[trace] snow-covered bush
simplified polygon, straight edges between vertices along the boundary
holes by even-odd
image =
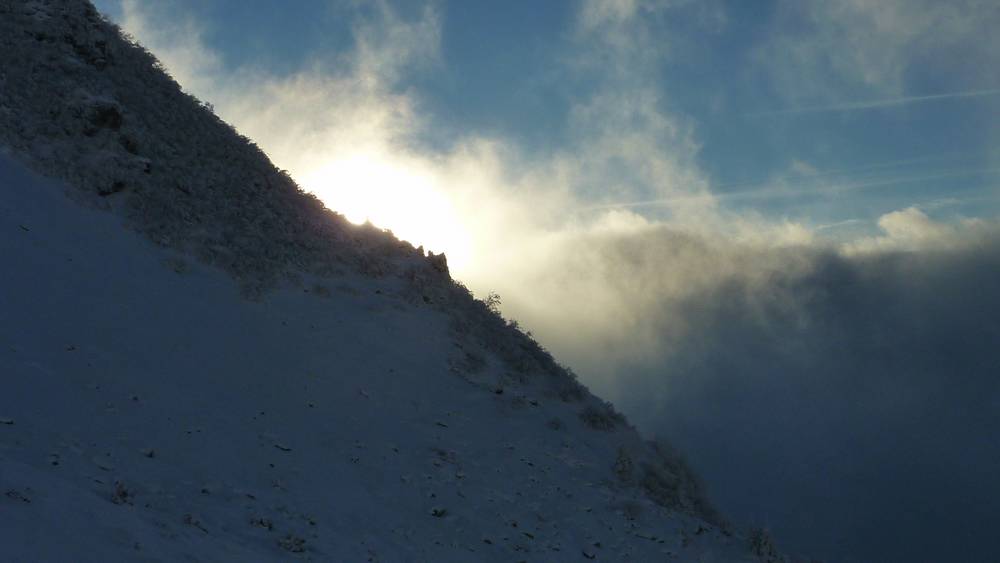
[[[620,413],[616,412],[610,404],[605,403],[599,406],[588,405],[581,410],[579,414],[580,419],[589,427],[596,430],[607,431],[611,431],[615,429],[619,426],[625,424],[625,419]]]
[[[490,292],[484,300],[483,298],[483,303],[489,311],[497,315],[501,315],[500,309],[501,303],[502,305],[502,300],[499,294],[495,292]]]
[[[619,447],[613,470],[618,480],[623,483],[630,483],[633,478],[634,463],[631,455],[625,447]]]
[[[750,550],[759,560],[765,563],[776,563],[782,560],[770,534],[765,528],[754,527],[749,531],[747,539]]]
[[[726,522],[708,500],[701,480],[691,469],[681,455],[670,446],[662,442],[656,441],[648,443],[648,450],[651,456],[641,463],[641,484],[650,499],[662,506],[690,513],[710,523],[723,527],[727,526]]]

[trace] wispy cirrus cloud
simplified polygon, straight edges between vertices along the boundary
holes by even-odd
[[[719,186],[715,189],[750,188],[731,191],[713,191],[713,201],[724,203],[729,202],[769,200],[807,196],[816,197],[840,196],[854,191],[889,187],[933,181],[968,177],[996,175],[1000,171],[1000,167],[988,167],[938,171],[933,173],[913,174],[864,179],[849,179],[837,181],[828,181],[818,184],[807,180],[821,179],[826,175],[820,174],[809,177],[783,180],[778,184],[737,184]],[[677,196],[655,199],[597,204],[582,207],[581,211],[608,209],[640,208],[662,206],[674,206],[686,202],[697,202],[701,201],[698,195],[677,195]]]
[[[845,102],[827,105],[807,106],[751,113],[750,116],[766,116],[796,114],[859,111],[881,109],[923,103],[953,100],[959,100],[1000,96],[1000,89],[989,89],[914,96],[905,96],[885,99],[850,102]]]

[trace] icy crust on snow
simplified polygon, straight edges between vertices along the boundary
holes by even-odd
[[[278,289],[253,302],[243,298],[226,275],[124,231],[116,216],[81,207],[64,197],[58,184],[39,180],[0,156],[0,252],[7,266],[0,282],[0,371],[3,375],[0,416],[0,559],[15,561],[95,561],[128,560],[508,561],[607,560],[752,561],[747,540],[692,516],[658,505],[638,486],[649,449],[624,425],[600,429],[580,414],[580,404],[551,397],[543,381],[510,379],[498,360],[488,358],[467,378],[454,375],[457,345],[449,329],[450,319],[435,308],[406,301],[389,281],[346,275],[325,290]]]

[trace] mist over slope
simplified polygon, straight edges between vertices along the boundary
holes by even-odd
[[[4,549],[15,560],[272,560],[293,557],[344,560],[662,559],[735,561],[777,557],[763,536],[748,538],[725,527],[682,460],[667,446],[647,444],[610,405],[590,394],[541,347],[449,279],[446,263],[371,227],[354,227],[302,192],[255,147],[178,88],[143,49],[125,39],[84,0],[0,3],[0,141],[7,155],[0,158],[2,248],[7,272],[0,280],[3,394],[0,404],[0,481]]]
[[[548,291],[550,308],[583,301],[591,306],[567,309],[563,319],[574,331],[546,323],[550,315],[517,315],[573,365],[588,366],[580,374],[600,395],[608,397],[643,428],[675,442],[705,478],[721,508],[734,519],[768,526],[784,546],[836,561],[949,560],[960,543],[965,561],[993,561],[1000,549],[992,532],[1000,505],[1000,490],[993,476],[1000,472],[999,444],[1000,356],[1000,233],[991,221],[955,228],[927,222],[916,209],[895,214],[928,236],[908,241],[886,235],[875,248],[850,252],[831,245],[805,244],[776,247],[653,227],[571,241],[552,253],[551,272],[587,272],[544,278],[553,287],[573,287],[571,291]]]

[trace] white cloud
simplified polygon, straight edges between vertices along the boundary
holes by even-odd
[[[878,218],[877,224],[883,233],[879,236],[863,238],[853,241],[846,246],[845,251],[846,255],[869,254],[879,252],[945,250],[967,247],[996,234],[993,222],[976,219],[962,219],[956,222],[946,223],[933,220],[922,210],[916,207],[909,207],[884,214]]]
[[[572,39],[576,55],[566,63],[566,72],[591,73],[612,59],[615,71],[589,75],[594,86],[576,98],[569,114],[572,142],[538,158],[503,140],[469,133],[445,153],[423,151],[410,141],[426,127],[416,94],[399,89],[400,78],[413,67],[440,64],[441,17],[429,8],[414,20],[404,21],[382,3],[377,15],[354,26],[355,48],[331,65],[315,63],[288,77],[274,77],[257,68],[222,69],[195,25],[153,28],[139,4],[127,1],[125,26],[158,55],[187,88],[214,103],[221,116],[258,142],[280,167],[286,168],[338,210],[378,203],[385,214],[372,218],[414,242],[447,252],[455,274],[481,295],[492,289],[503,294],[505,311],[520,320],[570,364],[589,366],[584,375],[591,383],[616,372],[625,363],[660,362],[687,329],[684,310],[693,296],[728,283],[760,285],[780,308],[780,289],[769,289],[773,277],[809,271],[816,253],[834,251],[807,227],[793,220],[769,221],[756,214],[725,212],[696,161],[700,147],[692,123],[668,111],[670,101],[658,80],[658,66],[670,48],[670,39],[650,34],[646,19],[674,8],[674,3],[600,2],[585,3]],[[851,252],[912,248],[949,238],[948,232],[915,209],[882,218],[886,235],[849,247]],[[656,208],[594,207],[638,200],[657,201]],[[759,189],[756,198],[796,190],[792,184]],[[806,163],[793,164],[798,175],[821,175]]]
[[[199,95],[212,91],[215,87],[215,79],[224,71],[219,56],[205,45],[201,28],[192,18],[183,18],[179,19],[158,17],[155,25],[147,16],[145,11],[149,6],[136,0],[121,0],[122,19],[120,24],[124,31],[136,38],[147,47],[154,48],[156,56],[174,78],[186,91]]]
[[[878,221],[879,227],[884,230],[889,238],[902,241],[913,242],[919,242],[934,239],[939,239],[952,233],[953,229],[933,221],[922,211],[914,207],[910,207],[903,210],[895,211],[881,216]]]
[[[996,3],[973,0],[942,2],[930,0],[782,0],[778,3],[771,36],[756,52],[757,63],[772,77],[779,92],[788,99],[824,102],[877,98],[900,98],[908,91],[907,84],[911,72],[932,68],[955,75],[952,87],[967,90],[995,87],[1000,78],[996,63],[1000,53],[1000,41],[994,31],[1000,21],[1000,10]]]

